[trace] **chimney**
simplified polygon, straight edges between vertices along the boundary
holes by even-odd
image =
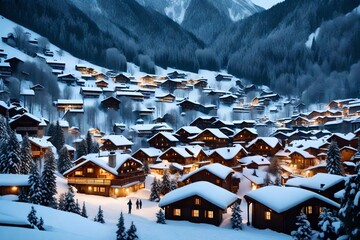
[[[228,147],[227,151],[230,152],[230,149]]]
[[[109,156],[108,165],[113,168],[115,168],[116,164],[116,155],[114,151],[111,151],[109,154]]]
[[[320,188],[324,188],[325,184],[320,184]]]

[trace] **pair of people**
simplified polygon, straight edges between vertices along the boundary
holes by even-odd
[[[138,198],[136,201],[136,209],[141,209],[142,207],[142,203],[141,199],[139,200]],[[128,206],[128,213],[131,214],[132,206],[132,202],[130,198],[127,204]]]

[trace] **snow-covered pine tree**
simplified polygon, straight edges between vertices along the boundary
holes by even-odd
[[[274,175],[279,174],[281,174],[281,167],[278,159],[277,158],[273,158],[272,160],[271,158],[270,164],[268,170],[268,172]]]
[[[82,141],[78,143],[76,150],[77,158],[79,158],[85,155],[87,155],[87,149],[85,140],[82,140]]]
[[[3,142],[7,142],[9,138],[9,129],[10,129],[7,119],[1,115],[0,116],[0,145]]]
[[[65,142],[64,133],[59,123],[59,121],[57,121],[53,132],[52,139],[51,141],[57,150],[58,152],[64,146]]]
[[[270,178],[270,174],[268,173],[266,173],[264,180],[264,186],[267,186],[272,185],[272,182]]]
[[[51,149],[50,149],[45,153],[45,157],[44,169],[41,178],[42,200],[41,204],[45,206],[49,206],[55,208],[57,207],[57,202],[55,196],[57,192],[56,185],[56,177],[55,173],[56,169],[56,161],[53,153]]]
[[[327,155],[326,164],[326,169],[328,173],[338,175],[343,175],[343,172],[340,159],[340,151],[336,142],[334,141],[332,141],[329,147]]]
[[[2,173],[15,174],[21,173],[20,172],[21,166],[20,153],[20,149],[18,141],[15,132],[11,130],[9,136],[9,138],[5,146],[4,145],[2,150],[5,151],[2,153],[3,157],[1,157],[1,165]]]
[[[43,218],[41,216],[40,219],[37,225],[37,227],[38,229],[43,231],[44,230],[45,230],[43,226],[44,224]]]
[[[279,174],[277,174],[275,179],[274,184],[276,186],[282,186],[281,181],[281,175]]]
[[[76,203],[75,206],[76,206],[75,210],[77,214],[81,215],[81,211],[80,206],[78,202],[78,199],[76,199]]]
[[[65,211],[65,193],[61,193],[58,200],[58,209],[64,211]]]
[[[331,211],[327,210],[328,209],[324,207],[322,210],[322,211],[319,216],[319,224],[318,222],[319,232],[318,237],[319,239],[328,240],[336,239],[337,238],[337,234],[336,233],[335,228],[332,224],[335,222],[338,222],[339,220]]]
[[[81,216],[85,218],[89,218],[88,217],[86,209],[85,202],[83,202],[83,204],[81,212]]]
[[[341,228],[348,236],[348,240],[353,240],[360,239],[360,224],[359,226],[360,220],[360,164],[358,163],[356,167],[356,175],[347,179],[345,185],[345,192],[341,204],[339,212],[339,218],[341,222]]]
[[[157,220],[156,222],[162,224],[166,224],[165,221],[165,216],[163,211],[162,210],[161,208],[157,214],[156,212],[156,216]]]
[[[18,201],[21,202],[28,202],[28,196],[26,192],[22,186],[19,191]]]
[[[30,164],[31,164],[33,160],[32,161],[31,149],[29,141],[28,134],[27,134],[23,137],[23,141],[22,141],[20,154],[21,164],[20,173],[23,174],[29,174],[30,172]]]
[[[86,143],[87,151],[88,149],[87,153],[92,153],[93,145],[93,141],[90,131],[88,131],[85,139]]]
[[[132,222],[130,227],[127,231],[127,240],[132,240],[139,239],[137,235],[136,234],[137,229],[136,228],[133,222]]]
[[[103,211],[101,208],[101,206],[100,204],[98,212],[94,219],[95,222],[98,222],[104,224],[105,222],[104,218]]]
[[[38,223],[38,219],[36,215],[36,211],[34,207],[32,205],[31,210],[27,217],[28,222],[34,227],[35,225],[36,227]]]
[[[71,186],[69,186],[68,190],[65,195],[64,208],[63,210],[68,212],[77,213],[76,203],[74,198],[74,194],[73,190]]]
[[[159,201],[160,199],[160,193],[159,188],[158,181],[155,177],[154,180],[152,184],[151,183],[151,188],[150,199],[148,200],[153,201]]]
[[[161,187],[161,194],[165,195],[167,193],[171,190],[170,178],[169,174],[167,170],[164,170],[162,178]]]
[[[310,224],[310,223],[307,219],[306,213],[305,215],[303,212],[302,210],[299,216],[297,216],[297,220],[296,224],[298,227],[298,229],[291,232],[291,234],[295,240],[310,240],[312,237],[312,230]]]
[[[170,181],[170,191],[174,190],[178,188],[178,183],[176,178],[172,178]]]
[[[232,209],[232,214],[231,218],[232,228],[236,230],[242,230],[242,220],[241,211],[242,213],[239,203],[235,202],[237,203],[234,203],[231,209]]]
[[[52,123],[51,123],[48,125],[47,136],[49,136],[53,137],[55,134],[55,125]]]
[[[143,169],[146,174],[150,174],[150,170],[149,165],[147,160],[144,160],[142,169]]]
[[[60,149],[59,153],[59,157],[57,163],[57,167],[59,172],[62,174],[66,171],[72,167],[73,167],[73,164],[70,158],[69,153],[66,147],[64,146]]]
[[[92,147],[92,151],[90,152],[94,153],[98,153],[99,151],[100,146],[99,145],[96,141],[94,141]]]
[[[122,211],[121,211],[117,226],[118,228],[116,232],[117,238],[116,236],[116,240],[126,240],[127,236],[125,227],[124,223],[124,219]]]
[[[37,166],[34,162],[33,164],[31,164],[30,172],[29,181],[30,188],[28,198],[30,203],[36,204],[40,204],[42,199],[42,192],[40,176],[38,170]]]

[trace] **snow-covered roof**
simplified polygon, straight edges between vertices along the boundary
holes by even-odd
[[[159,207],[164,207],[175,202],[194,196],[198,196],[202,198],[224,210],[230,205],[239,199],[239,197],[233,193],[230,192],[220,187],[208,182],[203,181],[199,181],[174,190],[165,195],[159,202]]]
[[[190,146],[188,145],[183,147],[188,151],[195,157],[199,156],[197,155],[204,149],[199,145],[192,145]]]
[[[195,174],[202,171],[207,171],[222,179],[226,179],[226,178],[229,174],[233,172],[232,168],[230,168],[218,163],[213,163],[215,164],[206,165],[196,170],[182,176],[181,181],[183,181]]]
[[[67,144],[64,145],[68,151],[75,151],[77,150],[73,147]]]
[[[353,140],[356,136],[355,134],[350,132],[350,133],[345,134],[341,133],[333,133],[330,138],[334,136],[336,136],[345,140],[349,141]]]
[[[138,97],[142,97],[144,96],[141,92],[129,91],[117,91],[116,94],[118,96],[129,96]]]
[[[197,134],[201,132],[202,130],[196,126],[185,126],[181,127],[178,131],[180,131],[182,129],[190,134]]]
[[[292,187],[266,186],[268,187],[264,187],[248,192],[245,196],[245,198],[249,198],[254,200],[266,206],[276,212],[281,213],[286,211],[310,199],[314,198],[327,203],[339,209],[340,205],[333,201],[314,192],[300,188]]]
[[[228,139],[228,136],[227,136],[222,132],[218,129],[214,128],[209,128],[205,129],[200,133],[194,136],[189,137],[189,139],[194,139],[203,133],[208,131],[209,132],[213,135],[217,137],[218,138],[224,139]]]
[[[57,104],[71,104],[69,105],[74,104],[83,104],[83,100],[81,99],[58,99],[57,102]]]
[[[259,155],[254,155],[256,156],[247,156],[243,158],[239,159],[239,163],[246,166],[252,163],[254,163],[258,165],[270,165],[270,163],[268,159],[264,157]]]
[[[161,155],[166,156],[166,153],[172,150],[176,152],[178,154],[184,158],[190,158],[193,156],[187,151],[186,150],[186,149],[182,147],[172,147],[168,149]]]
[[[156,134],[147,141],[149,141],[154,138],[158,136],[159,135],[161,135],[167,139],[172,142],[177,142],[179,141],[176,137],[171,134],[173,133],[165,132],[160,132]]]
[[[149,168],[152,169],[169,169],[169,168],[171,164],[171,163],[166,160],[163,160],[162,162],[154,164],[149,164]]]
[[[257,138],[251,141],[247,146],[248,147],[249,147],[256,143],[257,141],[262,140],[268,145],[272,148],[275,148],[277,144],[280,144],[279,140],[277,138],[273,137],[257,137]]]
[[[350,146],[345,146],[341,148],[340,151],[345,150],[346,149],[351,150],[356,152],[357,150],[357,149]]]
[[[9,123],[11,123],[21,118],[26,116],[40,123],[41,123],[41,119],[30,113],[27,112],[21,115],[17,114],[19,115],[16,115],[10,119]]]
[[[25,96],[34,96],[35,94],[34,90],[30,89],[22,89],[20,93],[20,95]]]
[[[260,185],[264,184],[264,179],[266,176],[267,172],[264,171],[259,169],[254,169],[244,168],[243,171],[243,176],[252,182],[258,185]]]
[[[144,131],[151,131],[155,129],[164,128],[165,128],[169,130],[173,130],[172,129],[168,124],[164,123],[159,123],[155,124],[140,124],[132,125],[130,128],[135,131],[137,132]]]
[[[134,144],[125,137],[126,136],[120,135],[106,135],[101,138],[101,140],[108,140],[112,142],[115,146],[125,146],[132,145]]]
[[[28,179],[29,179],[29,175],[15,174],[0,174],[0,186],[29,186]]]
[[[59,120],[58,123],[59,121],[59,126],[63,128],[69,128],[69,122],[65,120]]]
[[[291,146],[301,148],[304,150],[305,150],[309,148],[313,148],[317,149],[323,146],[323,145],[329,143],[323,139],[319,139],[317,140],[295,140],[291,142]]]
[[[314,158],[316,157],[312,155],[306,151],[302,149],[293,147],[287,147],[286,150],[287,148],[290,152],[289,156],[290,155],[291,155],[295,153],[297,153],[304,157],[304,158],[309,159]]]
[[[50,142],[49,142],[47,138],[43,137],[44,138],[33,137],[29,137],[29,141],[38,146],[42,148],[48,148],[53,146],[54,145]]]
[[[81,90],[84,91],[97,92],[101,93],[102,91],[102,89],[98,87],[81,87]]]
[[[286,182],[285,186],[303,187],[317,190],[322,191],[327,189],[344,180],[345,178],[342,176],[340,176],[332,174],[323,173],[319,173],[309,178],[296,178],[290,179]]]
[[[236,144],[232,147],[225,147],[214,149],[214,150],[210,152],[210,155],[216,152],[218,154],[224,159],[227,160],[233,159],[240,151],[244,151],[246,154],[247,152],[240,144]]]
[[[159,149],[151,147],[147,148],[141,148],[136,151],[133,155],[135,155],[137,152],[142,151],[147,155],[150,157],[156,157],[161,155],[162,153],[163,152]]]

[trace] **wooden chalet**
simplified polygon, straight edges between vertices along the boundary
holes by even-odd
[[[48,141],[48,139],[44,137],[40,138],[36,137],[29,137],[29,141],[31,149],[31,154],[33,159],[43,158],[45,156],[46,152],[48,152],[51,147],[53,147],[52,143]]]
[[[124,97],[125,98],[129,98],[135,101],[143,101],[144,97],[144,96],[141,92],[131,91],[117,91],[116,94],[117,97],[120,98]]]
[[[192,122],[191,121],[190,126],[195,126],[203,130],[207,128],[211,128],[212,127],[212,123],[216,121],[219,118],[215,116],[201,116],[197,118]]]
[[[233,120],[234,127],[239,129],[248,128],[254,128],[255,126],[255,121],[253,120],[235,120],[234,122]]]
[[[204,145],[208,147],[213,148],[225,147],[229,145],[229,140],[228,136],[227,136],[218,129],[212,128],[207,128],[200,133],[194,136],[187,138],[189,139],[191,144],[195,144]]]
[[[241,166],[241,170],[245,168],[252,169],[260,169],[264,170],[270,165],[270,161],[266,158],[262,156],[258,155],[253,155],[255,156],[247,156],[240,159],[238,161]]]
[[[128,140],[125,136],[121,135],[108,135],[101,138],[102,145],[101,143],[100,150],[103,151],[111,151],[122,150],[126,150],[130,149],[133,144],[132,142]]]
[[[160,132],[173,132],[173,130],[168,124],[164,123],[156,123],[154,124],[136,124],[131,126],[130,128],[137,136],[142,137],[147,137],[149,138]]]
[[[52,61],[48,61],[48,59],[46,62],[52,69],[61,70],[63,71],[65,68],[65,62]]]
[[[337,110],[338,109],[342,109],[344,105],[348,105],[351,102],[357,99],[350,98],[348,99],[340,99],[331,101],[327,106],[327,109],[333,109]]]
[[[246,148],[249,153],[249,155],[255,155],[270,156],[274,156],[282,147],[278,139],[273,137],[259,137],[249,142],[249,143],[246,147]]]
[[[149,147],[151,148],[141,148],[137,150],[133,155],[132,153],[132,157],[139,160],[144,163],[145,161],[151,164],[155,163],[155,162],[162,153],[162,151],[156,148],[155,148]]]
[[[244,197],[247,203],[248,224],[250,224],[250,215],[252,220],[251,224],[254,228],[264,229],[268,228],[278,232],[289,234],[298,228],[296,225],[297,220],[296,218],[302,210],[306,214],[312,229],[318,229],[318,219],[323,207],[325,207],[330,210],[339,210],[339,204],[331,200],[316,193],[300,188],[288,187],[268,186],[248,192]],[[250,207],[251,206],[252,210],[250,213]]]
[[[244,145],[244,146],[258,137],[258,134],[255,128],[243,128],[235,133],[233,137],[232,136],[233,143],[239,143]]]
[[[159,132],[153,136],[149,139],[148,140],[149,145],[152,147],[160,149],[164,151],[165,150],[171,147],[175,147],[179,141],[172,133],[168,132]]]
[[[218,226],[221,224],[224,212],[226,212],[227,208],[236,202],[240,202],[238,196],[220,187],[205,181],[199,181],[174,190],[165,195],[159,202],[159,207],[165,209],[165,218],[171,220],[185,220],[196,223],[206,223]]]
[[[173,79],[185,79],[187,75],[184,73],[180,73],[176,71],[172,72],[167,74],[168,78]]]
[[[128,76],[122,73],[120,74],[119,74],[112,78],[115,83],[119,83],[130,84],[131,78]]]
[[[11,118],[9,122],[10,127],[19,134],[24,135],[27,133],[30,137],[31,136],[43,135],[44,127],[40,126],[41,120],[35,116],[29,113],[25,113],[21,115],[17,115]]]
[[[317,161],[316,157],[310,154],[306,151],[298,148],[289,148],[291,152],[288,156],[292,159],[291,160],[290,166],[295,169],[298,170],[303,170],[307,168],[315,165]]]
[[[231,75],[219,74],[215,76],[216,81],[231,81],[232,77]]]
[[[183,146],[186,150],[188,152],[192,155],[194,164],[195,165],[198,167],[199,167],[210,164],[210,159],[209,161],[208,156],[200,145],[185,145],[187,146]]]
[[[189,165],[193,163],[194,161],[193,156],[183,147],[170,147],[159,156],[160,159],[162,160],[166,160],[169,162],[175,162],[182,165]]]
[[[350,146],[354,148],[357,148],[358,146],[358,139],[357,139],[355,134],[353,133],[341,134],[343,133],[333,133],[327,140],[328,142],[335,141],[337,144],[339,148],[343,148],[345,146]]]
[[[24,63],[24,61],[16,57],[11,57],[13,58],[10,58],[3,61],[9,63],[11,67],[11,71],[14,72],[17,70],[18,66],[19,66]]]
[[[58,81],[61,82],[65,83],[69,85],[75,85],[77,80],[77,78],[72,74],[59,74],[58,77]]]
[[[109,84],[106,80],[102,79],[98,80],[97,79],[95,83],[98,88],[107,88]]]
[[[345,146],[340,149],[340,151],[341,161],[343,162],[348,161],[352,161],[353,158],[357,152],[357,149],[354,148],[349,146]]]
[[[6,62],[0,62],[0,77],[8,77],[12,75],[12,72],[10,64]]]
[[[200,79],[194,83],[194,88],[201,89],[206,88],[208,84],[207,79]]]
[[[226,105],[231,105],[237,101],[238,97],[232,94],[226,94],[224,95],[219,97],[220,102]]]
[[[343,190],[345,186],[345,177],[337,175],[325,173],[320,173],[308,178],[293,178],[288,180],[285,185],[287,187],[297,187],[305,189],[316,193],[334,201],[338,201],[334,195],[341,190]]]
[[[228,121],[226,121],[218,119],[219,120],[215,120],[212,124],[212,127],[215,128],[225,128],[225,127],[227,128],[234,129],[234,124],[232,122]]]
[[[77,150],[73,147],[67,144],[64,145],[68,151],[70,159],[73,161],[75,156],[75,151]]]
[[[56,105],[59,112],[60,111],[66,111],[70,109],[83,109],[83,100],[81,99],[59,99],[53,103]]]
[[[0,174],[0,196],[5,195],[18,195],[20,194],[20,190],[22,190],[26,193],[28,193],[30,188],[29,179],[30,175],[14,174]]]
[[[95,73],[97,74],[93,74],[93,76],[96,81],[100,81],[103,80],[108,79],[108,76],[106,74],[102,73]]]
[[[187,185],[195,182],[204,181],[209,182],[213,184],[223,188],[234,193],[238,192],[240,180],[241,179],[233,177],[234,171],[230,168],[218,163],[213,163],[215,164],[211,164],[203,166],[202,167],[183,176],[180,181],[180,185]]]
[[[241,145],[237,144],[235,146],[231,147],[216,148],[209,153],[209,160],[214,163],[219,163],[228,167],[236,167],[239,163],[238,164],[238,159],[240,159],[246,156],[247,156],[247,152]]]
[[[160,87],[163,89],[167,90],[171,92],[172,92],[176,89],[184,89],[186,86],[186,82],[181,79],[168,79],[161,83]]]
[[[211,110],[213,110],[217,107],[213,105],[205,105],[205,106],[199,103],[192,101],[188,99],[186,99],[176,104],[180,106],[180,107],[183,112],[192,110],[201,112],[205,114],[209,114]]]
[[[101,101],[101,105],[103,109],[111,109],[118,110],[119,108],[119,106],[121,102],[120,100],[112,96],[106,98]]]
[[[143,165],[140,161],[127,154],[116,154],[110,153],[110,155],[106,157],[97,157],[97,154],[89,156],[85,156],[83,160],[76,162],[76,165],[64,173],[64,175],[67,179],[69,185],[73,185],[77,189],[79,193],[116,197],[122,197],[127,196],[129,192],[133,192],[144,187],[145,183],[144,183],[146,175],[142,169]]]
[[[309,120],[306,118],[299,116],[295,117],[295,118],[291,120],[291,126],[294,127],[308,127],[306,126],[310,125],[310,120]]]
[[[156,100],[157,101],[162,102],[166,102],[171,103],[175,101],[175,97],[174,95],[169,93],[169,94],[155,96]]]
[[[80,92],[81,95],[85,98],[98,98],[102,93],[102,89],[98,87],[81,87]]]
[[[196,135],[200,133],[202,130],[195,126],[184,126],[182,127],[176,131],[176,136],[179,140],[180,142],[184,143],[188,143],[189,141],[188,137],[191,137]]]

